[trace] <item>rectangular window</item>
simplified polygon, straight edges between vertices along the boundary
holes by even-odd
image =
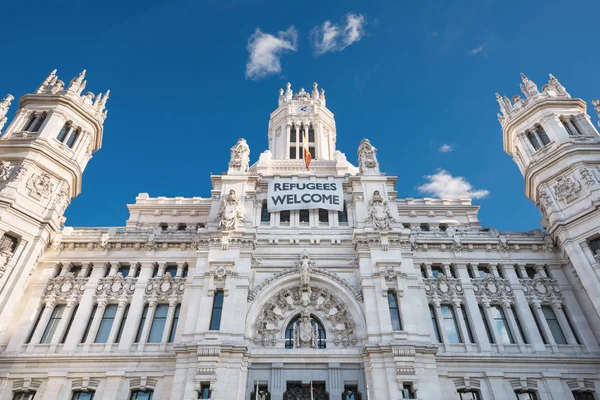
[[[481,400],[480,396],[479,391],[472,389],[459,389],[457,392],[459,395],[458,399],[463,400]]]
[[[209,383],[201,383],[198,400],[199,399],[210,399],[211,396],[210,385]]]
[[[212,310],[209,330],[217,331],[220,330],[222,311],[224,296],[224,292],[219,290],[215,292],[213,306]]]
[[[568,120],[570,123],[570,119],[567,117],[563,118],[565,119],[561,119],[561,122],[566,131],[567,131],[568,135],[572,136],[576,134],[576,132],[573,132],[569,126]]]
[[[528,278],[532,279],[535,277],[536,273],[536,271],[534,267],[528,266],[526,267],[525,268],[525,272]]]
[[[423,278],[427,278],[427,274],[426,267],[423,265],[420,266],[420,271],[421,275]]]
[[[468,316],[466,312],[466,309],[464,305],[461,305],[462,314],[463,316],[465,325],[470,343],[475,343],[474,337],[471,329],[469,320]]]
[[[404,383],[402,387],[402,399],[416,399],[416,395],[413,389],[413,387],[411,383]]]
[[[315,141],[315,133],[312,124],[309,126],[308,137],[308,141],[312,143],[316,142]]]
[[[173,343],[175,338],[180,311],[181,305],[179,304],[175,307],[173,321],[172,323],[168,342]]]
[[[95,343],[107,343],[108,339],[115,317],[118,305],[114,304],[111,304],[106,307],[95,339]]]
[[[532,146],[533,146],[534,150],[537,150],[542,147],[538,141],[538,140],[533,132],[527,132],[527,136]]]
[[[454,311],[453,306],[445,304],[441,306],[441,310],[443,322],[442,323],[449,343],[460,343],[462,342],[459,330]]]
[[[74,308],[67,326],[62,338],[61,338],[60,342],[61,344],[65,343],[67,337],[69,333],[76,315],[78,308],[79,305],[76,305],[75,308]]]
[[[445,273],[443,268],[438,266],[432,266],[431,268],[432,276],[433,278],[437,278],[441,276],[445,276]]]
[[[39,130],[46,118],[46,114],[41,114],[37,121],[31,130],[31,132],[38,132]]]
[[[292,159],[297,159],[297,153],[295,145],[292,147],[290,147],[290,154],[289,158]]]
[[[344,206],[343,211],[338,211],[338,222],[341,223],[348,223],[348,217],[346,205],[344,202]]]
[[[162,274],[167,275],[165,274],[169,273],[171,277],[176,277],[178,268],[177,265],[167,265],[165,268],[164,273]]]
[[[425,223],[421,223],[423,224],[420,224],[420,229],[423,231],[429,231],[430,229],[430,228],[429,224]]]
[[[293,124],[290,130],[290,143],[296,143],[297,141],[297,137],[295,124],[294,126]]]
[[[596,238],[589,240],[588,241],[588,242],[590,249],[594,255],[600,254],[600,237],[596,237]]]
[[[311,159],[313,159],[313,161],[316,157],[316,151],[314,146],[309,146],[309,152],[311,155]]]
[[[72,400],[93,400],[95,392],[91,391],[86,391],[88,392],[82,391],[75,391],[73,394]]]
[[[491,275],[489,267],[485,266],[478,266],[477,269],[478,277],[481,278],[485,278]]]
[[[115,343],[119,343],[127,320],[130,305],[128,304],[125,309],[123,315],[122,319],[120,323],[119,327],[115,341]]]
[[[299,222],[302,223],[308,223],[309,221],[309,210],[299,210]]]
[[[442,341],[441,337],[439,333],[439,329],[437,320],[436,315],[434,309],[432,305],[429,305],[430,315],[434,332],[435,337],[438,343],[442,343]]]
[[[69,148],[73,148],[80,134],[80,130],[78,129],[74,129],[76,130],[73,130],[66,143],[66,144]]]
[[[535,391],[522,389],[523,390],[515,390],[515,394],[516,394],[518,400],[538,400],[538,398]]]
[[[290,221],[290,210],[280,211],[280,223],[289,223]]]
[[[149,337],[147,341],[149,343],[160,343],[162,339],[167,317],[169,306],[168,304],[159,304],[156,308],[150,330]]]
[[[536,129],[536,131],[541,141],[542,141],[542,145],[544,146],[550,143],[550,140],[547,135],[545,131],[541,126],[537,126]]]
[[[138,343],[141,341],[144,327],[148,311],[148,305],[146,304],[143,310],[142,316],[139,324],[135,342]]]
[[[556,344],[567,344],[567,342],[560,325],[558,320],[555,314],[553,309],[549,306],[542,306],[542,310]]]
[[[329,221],[329,210],[324,209],[320,209],[318,210],[319,222],[325,223],[328,223]]]
[[[402,331],[402,326],[400,316],[399,308],[396,295],[393,291],[388,291],[387,296],[392,325],[392,329],[395,331]]]
[[[13,400],[33,400],[35,396],[36,392],[16,392],[13,397]]]
[[[503,310],[500,306],[495,305],[490,307],[490,309],[493,321],[493,325],[496,333],[500,340],[504,344],[513,344],[514,342],[513,334],[510,330],[505,314]]]
[[[178,223],[177,230],[180,231],[185,231],[187,229],[187,225],[184,223],[180,223],[179,225]]]
[[[136,390],[131,392],[130,400],[152,400],[153,398],[153,391],[146,391]]]
[[[94,305],[84,332],[81,343],[85,343],[89,334],[94,317],[96,313],[97,307],[97,305]]]
[[[488,321],[488,318],[484,308],[480,305],[479,308],[480,312],[488,338],[489,342],[493,344],[495,341],[493,336],[491,333],[490,325],[490,321]]]
[[[34,112],[29,118],[29,119],[26,123],[23,129],[23,131],[29,131],[33,124],[36,118],[36,114]]]
[[[81,266],[72,266],[69,270],[69,272],[73,274],[74,277],[78,277],[81,274],[82,268]]]
[[[270,214],[268,210],[268,208],[267,201],[264,201],[262,205],[261,212],[261,222],[269,222],[270,220]]]
[[[41,344],[45,344],[50,343],[52,339],[61,320],[63,312],[65,308],[65,305],[56,305],[51,314],[50,318],[46,327],[40,341]]]
[[[120,266],[119,267],[117,273],[120,273],[124,278],[128,276],[130,273],[130,266],[128,265],[122,265]]]
[[[575,400],[595,400],[595,398],[593,392],[585,392],[579,391],[575,391],[573,392],[572,392],[574,399]]]

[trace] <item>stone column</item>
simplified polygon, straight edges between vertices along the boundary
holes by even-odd
[[[513,338],[519,346],[521,352],[526,352],[526,347],[521,336],[520,330],[514,315],[512,311],[511,303],[508,301],[502,301],[502,308],[508,322]]]
[[[42,314],[36,327],[36,330],[33,335],[28,346],[27,351],[33,350],[33,346],[39,344],[42,336],[45,330],[50,318],[53,311],[56,305],[55,299],[47,299],[45,302],[45,306],[42,312]]]
[[[112,277],[116,276],[118,269],[119,268],[118,263],[112,263],[111,265],[110,263],[110,268],[109,272],[108,277]]]
[[[128,315],[118,347],[118,352],[127,352],[131,350],[131,346],[135,340],[139,324],[141,320],[145,304],[144,301],[145,289],[155,266],[153,262],[149,262],[147,263],[142,263],[139,277],[135,286],[135,290],[130,303]]]
[[[153,320],[156,309],[157,301],[156,299],[150,299],[148,302],[148,309],[141,337],[139,341],[138,347],[138,351],[142,351],[147,340],[148,336]]]
[[[65,332],[70,320],[71,320],[77,301],[76,299],[70,298],[68,301],[60,321],[58,325],[55,333],[51,341],[50,352],[54,351],[59,343],[63,337],[67,332]]]
[[[184,263],[177,263],[177,268],[176,277],[182,277],[183,273],[183,271]]]
[[[124,314],[126,308],[128,303],[126,299],[122,298],[123,299],[119,299],[118,306],[108,338],[106,344],[105,351],[110,351],[119,331]]]
[[[439,300],[435,299],[433,300],[434,306],[434,311],[441,341],[445,344],[448,344],[448,339],[444,324],[443,317],[441,311],[441,304]]]
[[[271,378],[269,383],[269,387],[271,394],[272,399],[281,399],[286,389],[283,380],[283,363],[273,363],[271,369]]]
[[[572,331],[569,323],[562,307],[562,301],[552,301],[552,307],[568,344],[573,345],[579,347],[579,346],[573,332]]]
[[[164,328],[162,336],[161,344],[160,345],[161,349],[164,349],[169,339],[171,328],[174,322],[174,315],[175,309],[177,305],[177,299],[171,298],[169,301],[169,306],[166,319]]]
[[[558,347],[552,334],[546,319],[541,308],[541,304],[538,299],[538,301],[533,301],[532,304],[534,311],[535,316],[543,332],[542,333],[546,339],[548,343],[552,348],[555,353],[559,351]]]
[[[458,324],[460,331],[461,338],[463,343],[467,344],[471,343],[467,327],[465,323],[463,311],[461,306],[462,302],[458,299],[453,302],[454,306],[454,314],[458,320]]]
[[[487,352],[491,351],[491,348],[484,323],[483,316],[481,315],[478,302],[473,290],[473,284],[468,274],[467,265],[465,264],[456,264],[456,269],[459,277],[462,283],[466,301],[465,306],[473,331],[474,338],[478,345],[481,352]]]
[[[343,384],[340,373],[340,363],[329,363],[328,368],[328,390],[331,396],[335,398],[340,394],[342,393],[344,389]]]
[[[504,352],[504,346],[497,332],[492,323],[494,319],[492,317],[490,308],[490,304],[488,300],[482,302],[484,310],[485,317],[491,334],[494,339],[495,343],[498,348],[499,352]]]
[[[107,305],[107,299],[98,299],[98,303],[96,309],[91,325],[86,338],[85,337],[84,351],[90,348],[89,347],[94,341],[100,324],[104,314],[105,309]]]
[[[48,374],[48,379],[44,389],[40,397],[37,392],[35,398],[41,398],[41,400],[55,400],[61,397],[60,395],[63,387],[67,380],[67,372],[52,372]]]
[[[564,120],[564,124],[565,123],[572,134],[573,135],[578,135],[581,131],[575,127],[575,126],[570,119],[571,118],[565,118]]]

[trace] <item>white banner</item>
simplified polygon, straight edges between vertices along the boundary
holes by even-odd
[[[287,179],[279,179],[275,180],[270,180],[268,184],[268,212],[288,210],[312,209],[319,208],[332,210],[343,211],[344,204],[343,197],[343,182],[341,179],[327,180],[324,179],[311,181],[303,181]]]

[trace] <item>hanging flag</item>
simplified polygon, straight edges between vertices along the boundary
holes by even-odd
[[[306,169],[307,170],[309,170],[309,167],[312,160],[312,156],[310,152],[307,137],[306,132],[304,132],[303,139],[303,157]]]

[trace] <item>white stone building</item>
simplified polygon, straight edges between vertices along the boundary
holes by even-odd
[[[101,147],[107,95],[84,94],[84,72],[66,86],[53,71],[36,92],[21,97],[16,116],[3,133],[0,152],[0,399],[72,400],[161,400],[324,399],[419,400],[600,399],[600,137],[587,115],[585,101],[571,97],[553,76],[540,94],[535,84],[523,76],[524,99],[498,97],[505,152],[513,156],[525,178],[525,194],[540,207],[545,231],[505,232],[482,228],[470,199],[397,198],[396,177],[381,173],[375,147],[366,139],[359,144],[357,167],[336,149],[336,126],[322,90],[281,90],[277,109],[270,114],[267,149],[250,165],[250,149],[242,138],[231,150],[227,174],[211,176],[213,190],[202,197],[153,198],[139,193],[123,227],[88,229],[62,228],[64,210],[80,190],[83,171],[93,152]],[[304,135],[314,159],[307,172],[302,157]],[[13,98],[9,95],[0,105],[0,125]]]

